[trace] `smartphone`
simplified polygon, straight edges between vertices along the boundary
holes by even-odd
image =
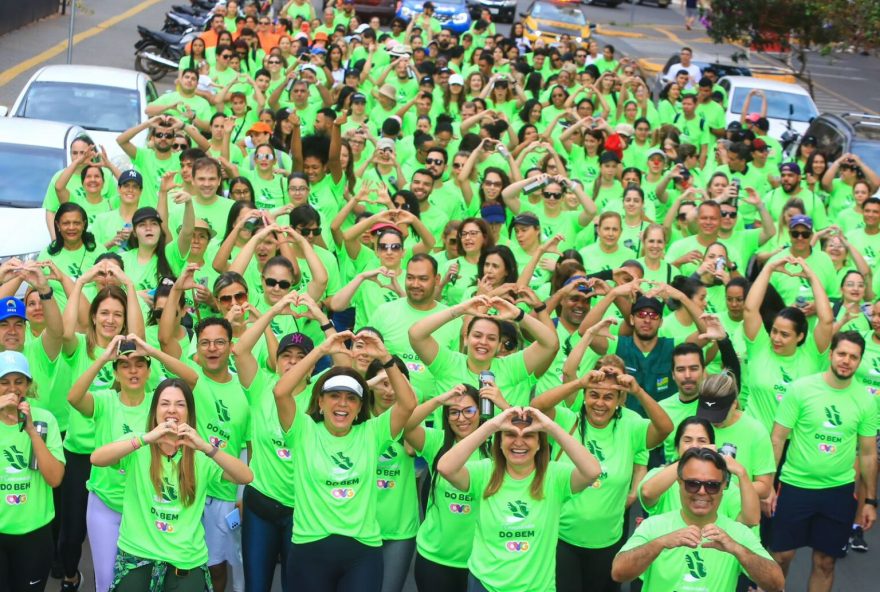
[[[523,187],[523,192],[528,194],[535,191],[546,184],[546,181],[541,179],[536,179],[531,182],[527,184]]]
[[[253,232],[260,226],[262,225],[262,219],[258,217],[250,217],[245,221],[244,225],[244,229]]]
[[[124,355],[135,351],[137,347],[136,342],[131,340],[121,340],[117,346],[117,356]]]
[[[207,288],[208,282],[208,278],[206,277],[201,277],[196,280],[196,283],[205,288]]]
[[[241,517],[239,509],[236,507],[229,513],[225,517],[226,522],[229,529],[233,531],[237,529],[241,526]]]

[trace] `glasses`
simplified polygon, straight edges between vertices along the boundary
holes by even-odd
[[[283,280],[277,280],[273,278],[263,278],[265,285],[270,288],[278,287],[283,290],[289,290],[292,285],[291,281]]]
[[[860,282],[845,282],[844,285],[845,288],[858,288],[862,289],[865,288],[865,284]]]
[[[230,342],[229,340],[220,338],[222,339],[208,340],[210,339],[203,339],[198,341],[198,346],[203,349],[210,349],[214,348],[221,349],[227,346]]]
[[[737,218],[738,214],[738,212],[734,210],[735,211],[721,211],[721,217],[724,218],[729,218],[733,219]]]
[[[174,134],[170,132],[165,133],[161,132],[155,132],[152,136],[158,139],[172,139],[174,138]]]
[[[262,161],[273,161],[275,158],[274,154],[268,153],[263,153],[259,154],[255,154],[255,160]]]
[[[461,238],[473,238],[482,235],[482,233],[483,232],[474,230],[475,231],[462,231],[460,234]]]
[[[483,183],[484,185],[492,187],[500,187],[502,186],[502,182],[498,181],[493,181],[485,180]]]
[[[279,60],[269,60],[268,59],[267,64],[272,65],[280,65],[282,62]]]
[[[397,252],[402,250],[403,246],[401,243],[377,243],[377,249],[381,251]]]
[[[790,230],[789,233],[791,238],[798,239],[809,239],[812,235],[812,231],[804,231]]]
[[[291,186],[290,185],[289,190],[293,192],[300,193],[308,192],[309,188],[308,186]]]
[[[722,484],[720,481],[704,481],[693,479],[684,479],[683,481],[685,489],[688,493],[694,494],[699,492],[703,488],[706,494],[710,495],[714,495],[720,492]]]
[[[545,191],[544,193],[543,191],[543,197],[549,199],[554,200],[558,200],[562,198],[563,194],[560,192],[549,192]]]
[[[259,21],[259,23],[257,24],[264,25],[269,25],[271,24],[270,21]]]
[[[228,60],[229,59],[234,55],[230,53],[224,53],[219,56],[220,58]]]
[[[247,301],[247,292],[239,292],[232,295],[224,295],[217,298],[221,303],[226,304],[231,304],[234,300],[238,305]]]
[[[470,406],[462,409],[450,409],[448,414],[449,420],[458,420],[462,415],[467,419],[471,419],[475,416],[477,412],[477,408],[474,406]]]
[[[438,159],[426,158],[426,164],[435,165],[443,165],[444,163],[443,159]]]
[[[189,148],[188,144],[182,143],[173,143],[172,145],[172,149],[175,150],[184,150]]]
[[[678,221],[685,221],[687,218],[688,213],[678,213],[677,216]]]
[[[298,228],[297,231],[305,237],[308,236],[319,236],[321,233],[321,227],[316,227],[314,228]]]
[[[250,196],[251,194],[250,189],[249,191],[246,187],[245,189],[236,189],[231,191],[231,194],[235,196]]]
[[[463,163],[453,163],[452,165],[453,169],[459,169],[463,167]]]
[[[743,303],[745,299],[744,297],[727,297],[726,300],[729,303]]]
[[[635,317],[641,319],[646,319],[655,320],[660,318],[660,315],[656,311],[644,309],[635,313]]]

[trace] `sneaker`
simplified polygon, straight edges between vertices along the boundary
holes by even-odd
[[[61,585],[61,592],[77,592],[81,586],[82,580],[82,575],[80,571],[77,571],[77,578],[75,582],[71,582],[66,580],[62,580]]]
[[[853,530],[849,540],[850,548],[855,551],[863,553],[868,552],[868,546],[864,538],[864,533],[862,527],[855,527]]]

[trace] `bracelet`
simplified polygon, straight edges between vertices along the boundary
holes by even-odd
[[[51,300],[53,296],[54,292],[53,288],[50,286],[48,291],[46,294],[40,293],[38,293],[39,298],[42,302],[43,301]]]
[[[390,369],[395,366],[395,358],[391,357],[388,362],[383,363],[382,366],[385,370]]]
[[[547,304],[543,302],[540,305],[532,309],[533,312],[537,314],[542,312],[547,309]]]
[[[212,459],[215,457],[219,450],[220,449],[214,446],[211,446],[211,450],[205,453],[207,457],[212,458]]]
[[[136,436],[131,438],[130,443],[132,447],[132,450],[135,451],[142,447],[142,444],[140,438]]]
[[[519,309],[519,313],[518,315],[513,321],[518,323],[522,321],[525,317],[525,312],[523,309]]]
[[[320,328],[322,332],[326,332],[327,330],[335,328],[331,321],[330,323],[329,320],[327,323],[320,326]]]

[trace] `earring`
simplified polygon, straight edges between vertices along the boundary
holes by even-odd
[[[319,414],[323,416],[324,414],[324,413],[323,409],[320,409],[319,412]]]

